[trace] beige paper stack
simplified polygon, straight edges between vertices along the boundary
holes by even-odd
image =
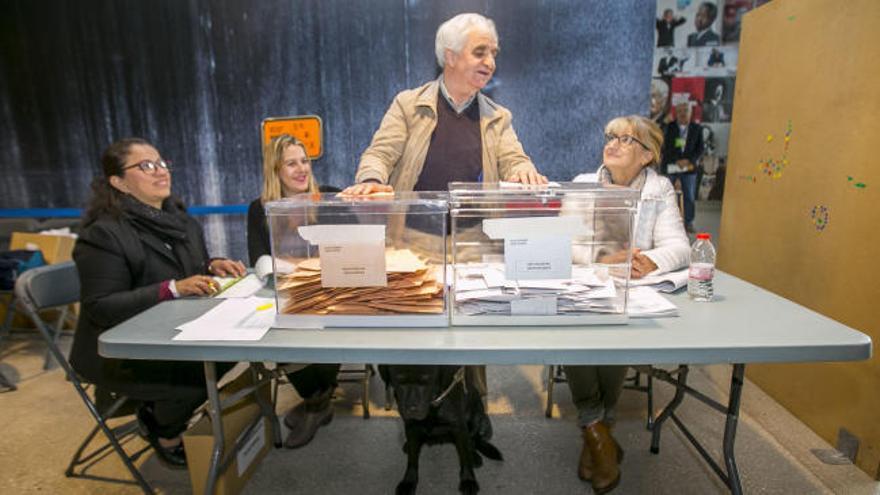
[[[294,272],[279,277],[277,291],[282,302],[281,312],[285,314],[356,315],[374,315],[443,313],[444,309],[444,291],[442,273],[407,249],[388,249],[385,254],[386,264],[387,287],[339,287],[331,288],[322,286],[320,260],[313,258],[298,263]]]

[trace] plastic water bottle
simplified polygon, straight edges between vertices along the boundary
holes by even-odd
[[[696,240],[692,246],[690,256],[690,265],[688,277],[688,293],[691,299],[698,302],[707,302],[712,300],[714,295],[713,286],[714,269],[716,256],[716,251],[710,240],[712,236],[708,233],[699,233]]]

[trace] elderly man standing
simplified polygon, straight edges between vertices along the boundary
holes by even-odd
[[[662,156],[661,173],[667,176],[673,184],[680,180],[683,199],[685,228],[688,233],[694,233],[695,204],[697,181],[697,171],[696,166],[703,151],[703,142],[701,126],[691,122],[691,110],[688,102],[681,102],[675,106],[675,115],[676,121],[668,124],[665,131],[663,152]]]
[[[532,184],[546,183],[546,177],[540,175],[524,151],[513,128],[511,112],[479,92],[490,80],[495,70],[495,60],[499,50],[498,37],[493,21],[478,14],[466,13],[454,17],[441,25],[436,33],[435,53],[442,72],[440,77],[417,88],[403,91],[396,96],[367,149],[362,155],[356,175],[357,184],[346,189],[342,194],[355,195],[394,190],[403,191],[446,190],[450,181],[510,181]]]
[[[343,191],[342,195],[365,195],[377,192],[402,191],[444,191],[452,181],[479,182],[511,181],[527,184],[544,184],[548,179],[539,173],[523,149],[512,126],[512,117],[509,111],[480,92],[492,78],[499,49],[497,30],[493,21],[478,14],[466,13],[455,16],[442,24],[436,33],[435,50],[437,61],[442,70],[440,77],[417,88],[403,91],[396,96],[367,149],[362,155],[356,175],[356,184]],[[467,379],[472,380],[485,400],[487,390],[485,366],[467,366]],[[493,434],[489,417],[484,415],[479,423],[480,435],[487,439]]]

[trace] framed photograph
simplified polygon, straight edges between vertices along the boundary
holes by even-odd
[[[655,22],[655,46],[659,48],[675,48],[711,46],[720,44],[721,17],[718,4],[725,0],[657,0],[657,6]],[[700,35],[691,39],[691,33]]]
[[[680,103],[686,103],[691,107],[692,121],[699,123],[703,121],[702,114],[702,108],[705,91],[705,78],[701,77],[678,77],[671,80],[671,105],[673,108]]]
[[[733,101],[733,95],[735,78],[731,77],[724,77],[720,78],[705,78],[705,96],[702,107],[702,112],[703,122],[710,123],[729,123],[731,120]]]

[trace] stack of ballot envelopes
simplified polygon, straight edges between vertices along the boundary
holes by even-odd
[[[407,249],[386,249],[385,254],[385,284],[365,287],[329,287],[322,283],[322,272],[319,258],[311,258],[296,264],[296,268],[292,273],[279,275],[277,288],[279,300],[283,302],[279,309],[282,314],[349,315],[378,315],[440,313],[445,312],[443,268],[431,265]]]

